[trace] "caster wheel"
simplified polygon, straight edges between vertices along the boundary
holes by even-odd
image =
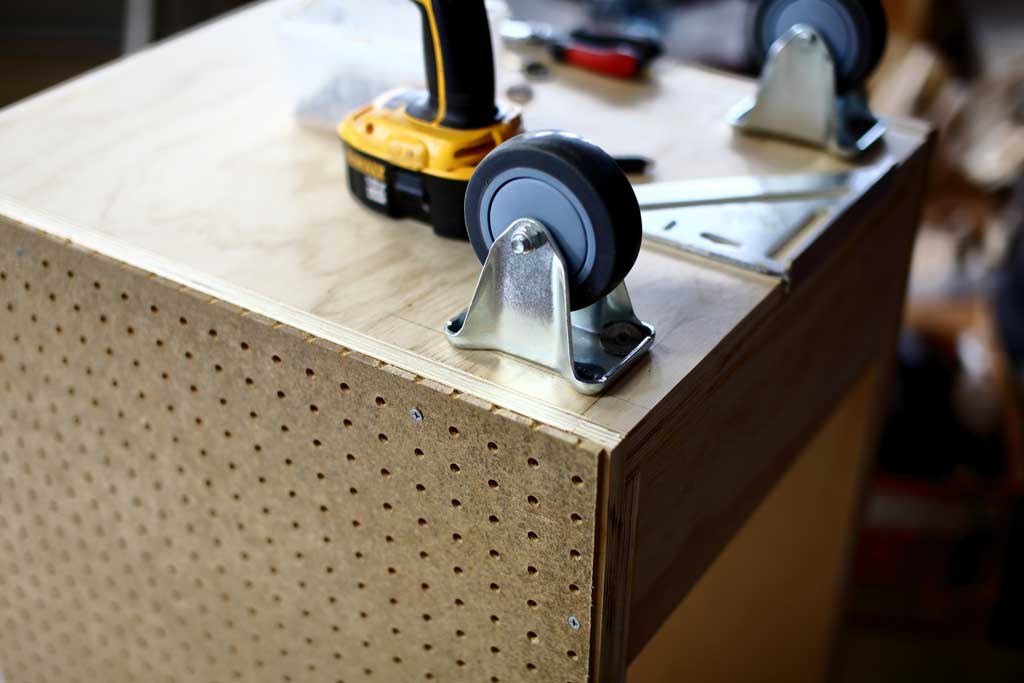
[[[835,62],[837,89],[840,94],[859,87],[879,63],[885,48],[887,33],[886,17],[880,0],[762,0],[753,7],[750,20],[750,42],[752,53],[759,64],[763,64],[771,45],[791,28],[799,24],[806,24],[814,28],[827,44]]]
[[[571,309],[577,310],[595,303],[618,286],[632,267],[639,253],[642,236],[640,209],[630,183],[613,158],[598,147],[578,136],[558,131],[540,131],[517,136],[497,147],[478,165],[469,182],[465,203],[465,217],[468,234],[479,260],[483,263],[493,242],[518,218],[532,218],[542,223],[552,235],[566,263]]]

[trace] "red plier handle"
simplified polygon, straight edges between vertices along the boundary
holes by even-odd
[[[616,46],[600,46],[578,41],[569,40],[556,42],[551,45],[551,52],[556,60],[607,75],[622,78],[634,78],[639,74],[643,62],[637,51],[626,45]]]

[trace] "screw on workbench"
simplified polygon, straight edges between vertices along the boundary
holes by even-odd
[[[414,407],[408,412],[414,421],[418,422],[422,421],[424,417],[422,413],[418,408]]]
[[[574,630],[578,630],[581,626],[581,622],[579,620],[576,616],[573,615],[568,617],[568,623],[570,627]]]

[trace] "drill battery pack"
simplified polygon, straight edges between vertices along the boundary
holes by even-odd
[[[410,218],[431,224],[435,232],[440,236],[458,239],[467,239],[462,210],[468,180],[447,179],[407,170],[384,161],[366,156],[345,143],[345,153],[349,188],[353,195],[366,206],[394,218]]]
[[[495,122],[482,128],[456,129],[421,120],[410,115],[407,110],[428,97],[426,91],[402,90],[384,94],[371,104],[348,115],[339,126],[339,135],[344,146],[350,190],[358,200],[370,208],[395,218],[407,217],[430,223],[437,234],[445,237],[467,239],[463,216],[463,202],[468,181],[478,163],[494,148],[521,131],[521,119],[518,110],[499,114]]]

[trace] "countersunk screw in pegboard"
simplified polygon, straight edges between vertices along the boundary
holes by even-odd
[[[413,420],[417,422],[421,422],[424,418],[423,414],[418,408],[414,407],[409,412],[409,413]]]
[[[574,615],[570,615],[567,620],[569,625],[573,630],[577,630],[581,627],[581,623],[579,619]]]

